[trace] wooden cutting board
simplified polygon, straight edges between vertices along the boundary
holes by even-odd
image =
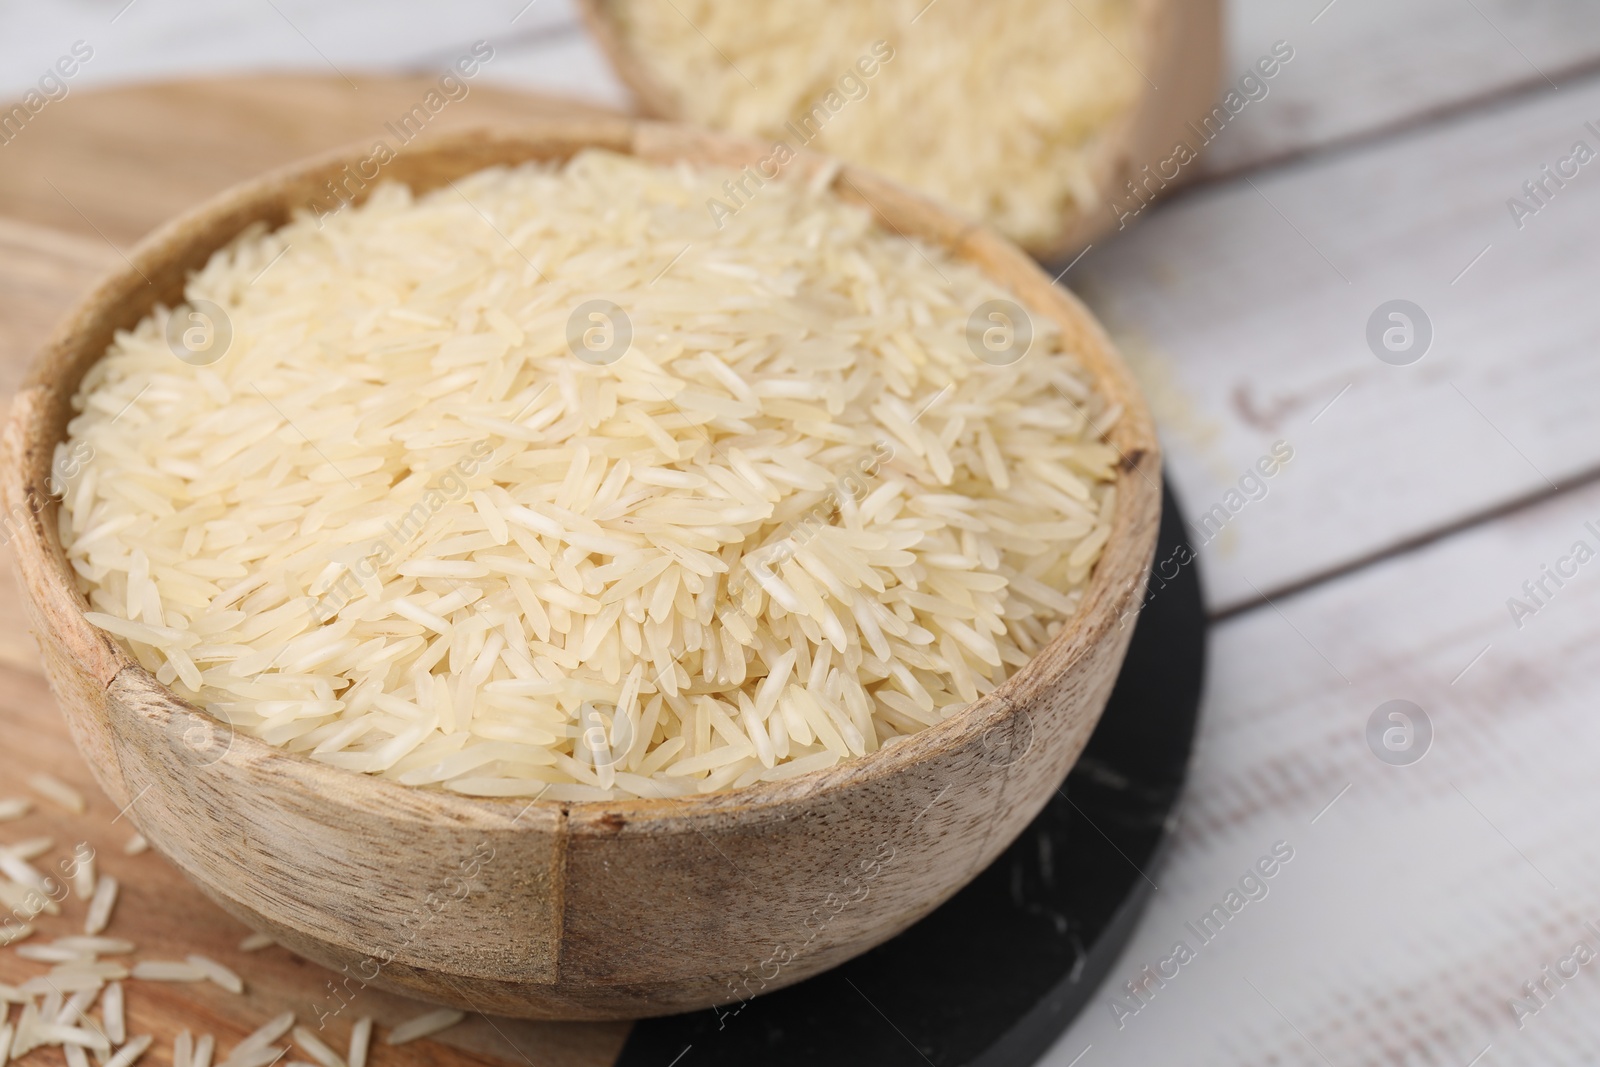
[[[385,125],[408,113],[436,83],[432,77],[359,77],[357,91],[338,78],[264,76],[162,84],[79,94],[49,105],[14,141],[0,146],[0,397],[7,405],[39,344],[67,309],[144,234],[169,217],[238,181],[326,148],[386,136]],[[54,868],[82,840],[94,846],[99,870],[120,879],[121,899],[108,934],[137,943],[137,959],[181,960],[191,952],[208,956],[244,974],[248,989],[241,998],[210,984],[126,983],[129,1033],[156,1038],[142,1064],[170,1065],[174,1038],[184,1029],[217,1036],[217,1061],[251,1030],[286,1010],[314,1028],[333,974],[275,947],[247,954],[237,947],[249,931],[209,902],[155,852],[129,857],[122,848],[136,830],[98,790],[69,738],[42,675],[11,567],[0,576],[0,798],[33,797],[35,808],[20,820],[0,823],[0,846],[35,837],[53,838],[54,850],[32,862],[42,870]],[[327,1025],[323,1038],[342,1053],[356,1017],[371,1015],[378,1022],[371,1067],[425,1067],[507,1063],[543,1067],[604,1067],[613,1063],[629,1031],[628,1024],[542,1024],[476,1017],[430,1041],[389,1048],[381,1040],[388,1028],[426,1010],[427,1006],[368,989]],[[477,85],[431,118],[428,131],[534,116],[602,114],[583,105]],[[86,814],[74,815],[31,793],[27,782],[44,770],[90,798]],[[40,916],[33,944],[81,931],[87,905],[75,897],[63,901],[60,916]],[[0,983],[14,985],[49,969],[0,948]],[[17,1061],[26,1067],[59,1066],[63,1054],[54,1048],[37,1050]],[[282,1061],[311,1059],[297,1047]]]

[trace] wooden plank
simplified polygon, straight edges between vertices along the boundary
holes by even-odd
[[[93,48],[93,56],[69,80],[73,92],[182,76],[220,75],[248,71],[291,71],[338,77],[341,71],[359,83],[359,74],[381,71],[423,72],[451,61],[476,39],[511,47],[577,21],[566,0],[458,0],[449,4],[407,6],[402,15],[382,0],[347,0],[336,4],[278,0],[271,4],[213,4],[198,0],[116,0],[110,3],[9,5],[0,16],[0,99],[20,96],[77,39]]]
[[[1600,919],[1600,841],[1592,831],[1600,794],[1593,756],[1600,748],[1592,685],[1600,659],[1600,561],[1585,564],[1517,628],[1505,602],[1583,541],[1600,553],[1600,487],[1589,487],[1267,607],[1227,621],[1214,629],[1212,669],[1191,780],[1170,862],[1149,873],[1160,887],[1138,933],[1095,1003],[1043,1062],[1064,1067],[1092,1043],[1084,1064],[1174,1062],[1252,1067],[1270,1064],[1467,1064],[1491,1044],[1484,1066],[1593,1062],[1596,1034],[1594,962],[1520,1029],[1507,1002],[1583,941],[1600,953],[1600,933],[1583,923]],[[1394,699],[1414,701],[1432,721],[1432,750],[1411,766],[1387,765],[1368,747],[1366,724],[1379,705]],[[1295,856],[1268,880],[1266,898],[1245,904],[1207,945],[1189,929],[1280,839]],[[1171,953],[1182,939],[1196,954],[1162,985],[1149,984],[1147,1002],[1118,1026],[1111,997]]]
[[[1166,437],[1172,474],[1192,514],[1243,501],[1227,495],[1276,441],[1288,441],[1295,458],[1266,484],[1266,498],[1244,504],[1203,549],[1210,605],[1228,611],[1521,498],[1590,476],[1600,461],[1591,415],[1600,399],[1600,306],[1591,295],[1600,277],[1589,244],[1600,223],[1600,166],[1587,166],[1519,230],[1506,201],[1580,139],[1600,148],[1584,120],[1600,114],[1600,78],[1409,136],[1179,196],[1109,247],[1095,247],[1066,278],[1099,312],[1141,374]],[[1435,336],[1428,354],[1410,367],[1382,363],[1367,344],[1367,322],[1380,305],[1395,298],[1417,302],[1431,320]]]
[[[1295,47],[1295,58],[1268,87],[1268,96],[1251,104],[1212,146],[1206,166],[1211,174],[1229,173],[1331,144],[1426,120],[1442,113],[1473,107],[1522,88],[1565,85],[1600,62],[1600,8],[1586,0],[1549,0],[1534,5],[1511,0],[1349,0],[1234,0],[1229,9],[1229,70],[1235,81],[1279,39]]]
[[[261,76],[135,86],[112,91],[75,93],[43,110],[15,139],[0,148],[0,213],[125,248],[157,225],[235,183],[312,154],[355,142],[384,141],[398,151],[405,142],[392,127],[438,87],[438,74],[401,77],[357,74],[358,93],[338,77],[321,75]],[[533,116],[580,116],[610,113],[570,101],[494,87],[480,81],[470,84],[464,97],[430,115],[423,130],[434,133],[486,122],[513,122]]]

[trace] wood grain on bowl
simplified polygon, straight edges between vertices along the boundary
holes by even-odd
[[[876,945],[932,910],[997,855],[1051,795],[1093,730],[1121,662],[1145,580],[1159,516],[1159,450],[1144,402],[1093,318],[1011,244],[874,175],[847,167],[835,178],[841,196],[863,200],[888,227],[942,246],[1009,286],[1032,312],[1055,319],[1098,390],[1125,411],[1110,437],[1123,456],[1112,535],[1077,616],[1041,654],[972,708],[897,745],[827,771],[732,792],[672,800],[569,803],[483,800],[400,786],[306,761],[227,730],[165,689],[83,616],[84,605],[65,566],[48,485],[54,445],[63,438],[73,393],[114,334],[180,294],[186,274],[252,223],[282,224],[291,211],[325,199],[327,183],[370,155],[363,143],[231,189],[151,235],[56,330],[19,394],[5,440],[7,505],[26,517],[15,545],[47,672],[78,744],[106,792],[119,807],[139,798],[128,817],[212,899],[291,949],[377,985],[476,1010],[538,1018],[626,1018],[686,1010],[740,997],[796,981]],[[594,145],[652,160],[746,164],[766,150],[754,141],[617,118],[492,127],[420,140],[383,166],[383,176],[425,191],[492,164],[561,159]],[[801,178],[832,165],[818,156],[797,160]],[[867,871],[878,871],[869,893],[857,895]]]

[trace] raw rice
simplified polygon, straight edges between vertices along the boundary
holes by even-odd
[[[170,961],[139,961],[133,968],[132,977],[139,980],[177,982],[196,982],[205,981],[208,977],[207,971],[193,964]]]
[[[1008,294],[971,265],[878,228],[864,209],[798,181],[772,183],[722,230],[700,208],[727,173],[660,167],[593,150],[564,165],[488,169],[421,198],[388,184],[361,207],[241,237],[192,278],[187,294],[227,308],[233,348],[209,368],[176,361],[163,338],[164,310],[123,334],[86,376],[64,449],[85,442],[95,455],[61,509],[62,537],[98,625],[121,638],[158,679],[244,732],[332,766],[470,794],[571,800],[710,792],[820,769],[869,753],[963,710],[1044,647],[1077,608],[1114,516],[1117,452],[1102,439],[1120,412],[1100,400],[1054,321],[1035,315],[1026,357],[1002,367],[977,357],[976,340],[1001,328],[977,311]],[[597,291],[628,307],[633,347],[613,363],[585,361],[568,348],[568,318]]]
[[[42,797],[75,814],[83,814],[87,807],[85,798],[80,792],[49,774],[38,774],[29,779],[29,786]]]
[[[244,990],[243,982],[239,975],[223,965],[203,956],[197,955],[186,956],[187,963],[204,974],[205,978],[222,988],[234,994],[242,994]]]
[[[108,1038],[114,1044],[121,1044],[126,1038],[123,987],[120,982],[113,982],[107,986],[101,1000],[101,1012],[103,1027]]]
[[[40,1022],[34,1026],[34,1038],[44,1044],[59,1045],[71,1045],[106,1052],[110,1052],[110,1044],[103,1035],[90,1030],[52,1022]]]
[[[345,1060],[318,1037],[308,1027],[301,1026],[294,1028],[293,1035],[294,1041],[322,1067],[347,1067]]]
[[[32,809],[32,802],[24,798],[0,798],[0,822],[17,820],[26,815]]]
[[[405,1022],[394,1028],[387,1036],[386,1045],[397,1046],[437,1034],[458,1024],[465,1018],[465,1012],[449,1009],[439,1009],[416,1017]]]
[[[120,1049],[105,1063],[104,1067],[130,1067],[146,1052],[153,1042],[153,1037],[148,1035],[142,1035],[131,1040]]]
[[[258,1053],[276,1042],[294,1027],[296,1019],[294,1012],[285,1012],[271,1019],[247,1036],[233,1049],[228,1058],[228,1063]]]
[[[100,981],[123,980],[130,976],[129,970],[121,964],[95,961],[97,962],[74,962],[62,964],[51,969],[50,976],[52,981],[67,983],[77,983],[82,980],[95,979]]]
[[[0,873],[18,884],[37,890],[44,890],[47,884],[45,876],[25,860],[10,852],[0,850]]]
[[[53,839],[41,837],[28,839],[0,847],[0,851],[23,860],[32,860],[50,851],[54,846]]]
[[[209,1033],[200,1037],[196,1043],[192,1060],[191,1067],[211,1067],[215,1046],[215,1037]]]
[[[84,932],[88,935],[97,935],[102,933],[109,924],[116,902],[120,885],[114,877],[107,875],[101,875],[90,903],[85,922]]]
[[[751,4],[728,0],[604,0],[631,51],[689,120],[837,155],[871,167],[995,225],[1018,241],[1046,244],[1060,236],[1066,212],[1107,211],[1094,174],[1113,144],[1107,137],[1139,99],[1146,49],[1134,0],[837,0],[824,4]]]
[[[275,1046],[269,1046],[264,1048],[250,1050],[242,1053],[236,1050],[220,1067],[266,1067],[279,1061],[288,1050]]]
[[[364,1015],[353,1025],[347,1058],[347,1067],[366,1067],[373,1027],[373,1018]]]
[[[96,887],[94,852],[86,843],[80,843],[75,852],[75,865],[73,879],[74,892],[80,897],[86,899],[91,898]]]
[[[88,962],[92,960],[92,954],[55,945],[23,946],[15,950],[19,957],[39,962],[58,963],[66,963],[79,961]]]
[[[142,854],[148,850],[149,846],[148,842],[142,834],[135,834],[126,842],[123,849],[124,854],[132,856]]]
[[[274,945],[275,941],[268,935],[259,933],[253,933],[240,942],[238,946],[239,951],[248,952],[256,952]]]
[[[135,943],[123,939],[98,936],[85,936],[73,935],[56,939],[52,944],[57,948],[97,955],[119,955],[132,953],[136,948]]]
[[[96,974],[84,971],[64,972],[53,970],[49,975],[30,978],[18,988],[28,997],[51,996],[58,996],[88,989],[99,990],[106,984],[106,979]]]

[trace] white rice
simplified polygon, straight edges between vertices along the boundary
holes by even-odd
[[[230,1054],[226,1062],[231,1063],[254,1055],[274,1044],[294,1027],[296,1019],[294,1012],[285,1012],[271,1019],[241,1041]]]
[[[222,988],[234,994],[242,994],[245,987],[240,976],[232,970],[217,962],[201,955],[190,955],[186,957],[187,963],[204,974],[205,978]]]
[[[36,931],[36,927],[31,923],[7,923],[0,926],[0,946],[6,946],[18,943],[32,936]]]
[[[1145,48],[1134,0],[840,0],[821,4],[741,3],[730,0],[605,0],[631,50],[692,121],[823,151],[860,162],[997,226],[1018,241],[1046,243],[1060,236],[1067,212],[1107,211],[1093,178],[1094,168],[1111,143],[1105,134],[1136,104],[1144,87]]]
[[[92,961],[94,955],[78,950],[70,949],[54,945],[30,945],[21,947],[15,950],[17,956],[38,962],[61,963],[80,961],[87,962]]]
[[[124,990],[120,982],[114,982],[106,987],[101,1003],[101,1014],[104,1031],[112,1044],[120,1044],[126,1040]]]
[[[59,948],[96,955],[119,955],[132,953],[136,948],[135,943],[123,939],[98,936],[83,936],[73,935],[56,939],[52,944]]]
[[[768,185],[731,226],[715,229],[699,206],[728,176],[587,151],[565,166],[486,170],[415,201],[403,187],[382,186],[363,207],[240,238],[190,281],[188,297],[226,307],[234,340],[222,361],[200,368],[176,360],[164,342],[165,311],[123,334],[86,377],[65,447],[88,443],[95,457],[63,504],[61,533],[98,625],[121,637],[155,677],[240,730],[336,767],[479,795],[583,799],[706,792],[783,778],[863,755],[959,712],[1039,651],[1077,608],[1115,510],[1116,451],[1102,440],[1114,420],[1052,322],[1036,315],[1027,356],[1005,367],[977,358],[968,326],[984,303],[1009,297],[973,266],[875,227],[867,211],[797,182]],[[610,364],[581,359],[568,346],[568,319],[597,292],[628,309],[633,348]]]
[[[0,849],[0,874],[23,886],[42,891],[48,886],[45,876],[25,860],[12,853]]]
[[[75,814],[83,814],[87,808],[86,800],[80,792],[49,774],[38,774],[29,779],[29,786],[42,797]]]
[[[75,864],[73,878],[74,892],[83,899],[91,898],[96,888],[95,852],[87,843],[81,843],[75,850]]]
[[[353,1027],[347,1057],[347,1067],[366,1067],[371,1041],[374,1020],[366,1015],[357,1020]]]
[[[193,964],[170,961],[139,961],[133,968],[132,977],[139,980],[191,983],[207,980],[208,976],[205,970]]]
[[[94,973],[85,970],[63,971],[55,969],[47,975],[30,978],[18,988],[29,997],[44,997],[65,995],[88,989],[99,990],[106,984],[106,979]]]
[[[32,809],[32,802],[25,798],[0,798],[0,822],[14,821],[26,815]]]
[[[242,1052],[236,1050],[220,1067],[269,1067],[280,1060],[288,1050],[274,1045]]]
[[[0,853],[5,853],[23,860],[33,860],[54,848],[55,840],[45,837],[38,837],[26,839],[0,847]]]
[[[142,854],[150,849],[148,842],[142,834],[134,834],[125,844],[123,850],[126,855],[133,856]]]
[[[89,906],[83,931],[88,935],[97,935],[102,933],[109,925],[119,891],[119,884],[113,876],[101,875]]]
[[[33,1028],[33,1037],[42,1044],[74,1046],[106,1052],[110,1051],[110,1044],[104,1036],[91,1030],[53,1022],[40,1022]]]
[[[274,945],[275,941],[268,935],[260,933],[253,933],[241,941],[238,947],[239,951],[246,952],[256,952]]]
[[[105,1063],[104,1067],[129,1067],[144,1055],[153,1042],[153,1037],[149,1035],[142,1035],[131,1040],[121,1048]]]
[[[465,1017],[465,1012],[449,1009],[438,1009],[413,1018],[394,1028],[387,1036],[386,1045],[397,1046],[434,1035],[459,1024]]]
[[[200,1037],[196,1043],[190,1067],[211,1067],[215,1048],[215,1037],[209,1033]]]
[[[297,1026],[293,1032],[294,1041],[321,1067],[347,1067],[345,1060],[318,1037],[306,1026]]]

